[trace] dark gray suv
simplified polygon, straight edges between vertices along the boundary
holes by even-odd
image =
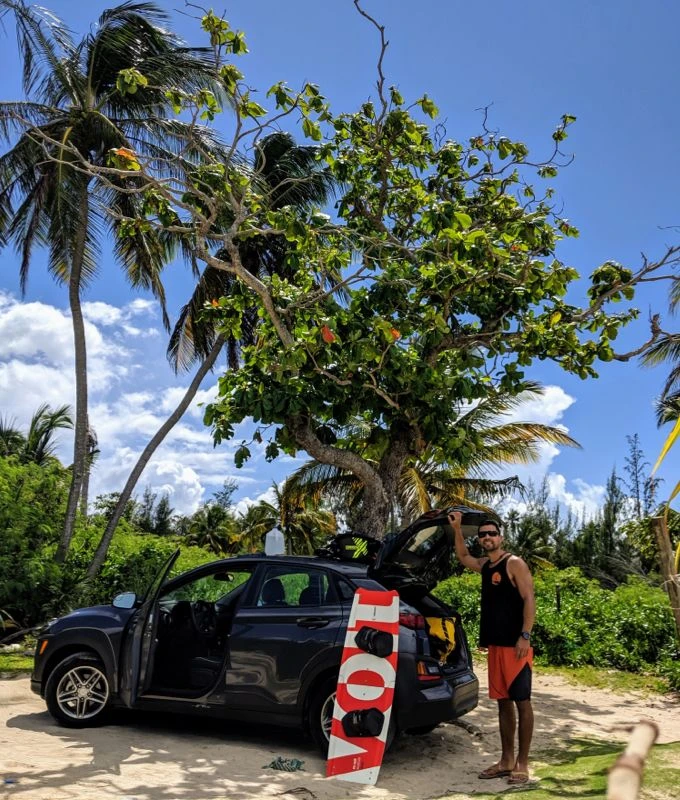
[[[112,604],[80,609],[49,624],[39,635],[31,688],[45,698],[50,713],[64,726],[79,727],[102,723],[112,705],[190,713],[209,714],[275,726],[301,726],[308,730],[322,750],[327,748],[337,678],[350,609],[356,588],[397,589],[401,599],[398,667],[391,732],[424,733],[473,709],[478,703],[478,682],[473,672],[470,652],[459,615],[429,593],[451,570],[453,535],[444,513],[435,510],[381,543],[348,533],[339,537],[317,557],[248,555],[215,561],[168,580],[167,576],[178,554],[165,565],[142,600],[131,593],[119,595]],[[445,648],[432,632],[445,620],[452,639]]]

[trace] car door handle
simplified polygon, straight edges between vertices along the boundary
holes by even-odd
[[[302,617],[297,619],[297,625],[301,627],[308,628],[318,628],[323,627],[329,624],[330,620],[324,617]]]

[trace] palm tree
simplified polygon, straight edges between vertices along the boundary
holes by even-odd
[[[26,439],[26,458],[41,466],[54,460],[54,451],[56,447],[54,436],[58,429],[70,429],[74,426],[69,406],[65,405],[53,410],[46,404],[42,404],[31,418]]]
[[[0,420],[0,456],[17,456],[23,463],[34,463],[40,466],[44,466],[55,461],[54,452],[56,448],[55,434],[60,429],[70,429],[74,426],[69,407],[65,405],[53,411],[48,404],[42,404],[32,416],[27,433],[23,434],[10,423]]]
[[[549,564],[553,553],[553,549],[550,540],[555,531],[549,515],[544,507],[533,507],[530,512],[520,516],[514,508],[507,516],[504,531],[505,544],[513,554],[522,558],[532,569]]]
[[[240,347],[252,343],[257,323],[257,308],[254,303],[245,312],[241,338],[226,338],[217,332],[213,321],[202,316],[205,306],[210,300],[231,294],[241,283],[226,271],[207,267],[199,277],[192,296],[182,309],[170,338],[167,357],[176,372],[198,366],[190,384],[180,402],[144,448],[130,474],[88,569],[88,575],[94,576],[102,565],[119,521],[143,471],[154,453],[188,408],[206,375],[211,371],[220,353],[226,348],[229,367],[238,368]],[[317,160],[317,148],[297,145],[290,133],[276,132],[263,137],[255,146],[253,164],[243,166],[257,186],[268,208],[274,209],[293,204],[300,208],[324,204],[335,188],[328,171]],[[288,245],[284,237],[264,236],[249,238],[240,245],[240,260],[248,270],[260,277],[284,273]],[[228,263],[229,255],[222,250],[218,256]],[[223,224],[228,225],[231,220],[225,219]]]
[[[189,92],[211,84],[209,63],[202,52],[186,48],[179,38],[162,27],[168,15],[151,2],[126,2],[103,13],[94,29],[77,43],[56,16],[18,0],[0,0],[0,9],[13,12],[23,64],[23,85],[28,101],[0,103],[0,133],[11,147],[0,159],[0,239],[15,246],[21,255],[20,280],[24,291],[34,245],[46,246],[49,254],[49,270],[58,281],[67,284],[74,333],[76,396],[73,472],[63,533],[55,558],[62,561],[70,544],[86,464],[88,391],[85,335],[80,300],[82,289],[96,274],[103,232],[113,235],[115,256],[133,286],[149,289],[160,300],[167,325],[160,271],[175,250],[171,237],[140,229],[132,236],[117,236],[122,218],[139,218],[143,199],[138,193],[124,193],[79,168],[82,162],[107,166],[111,152],[121,148],[145,156],[162,156],[187,138],[189,126],[167,118],[171,109],[165,90],[182,89]],[[136,69],[147,82],[128,91],[120,83],[121,70]]]
[[[203,505],[193,516],[190,522],[187,543],[207,549],[217,555],[233,554],[239,551],[241,538],[237,525],[232,514],[221,506],[215,503]]]
[[[528,383],[523,393],[517,396],[500,395],[483,400],[475,406],[462,411],[455,426],[466,432],[467,439],[476,438],[480,445],[460,463],[441,464],[426,452],[418,459],[413,458],[406,462],[398,483],[398,496],[393,499],[393,527],[407,523],[426,511],[463,503],[480,507],[481,503],[491,501],[521,488],[517,477],[495,478],[488,476],[506,465],[535,463],[540,455],[539,445],[546,443],[577,447],[581,446],[560,428],[529,422],[502,422],[502,416],[513,410],[529,397],[540,395],[543,390],[538,384]],[[353,474],[311,459],[288,478],[288,491],[291,497],[307,497],[318,503],[325,499],[351,516],[361,505],[363,487]],[[351,433],[351,446],[364,454],[376,446],[370,431],[358,424]],[[374,460],[379,461],[379,453]]]
[[[87,444],[85,466],[81,488],[80,505],[81,515],[86,518],[88,514],[89,488],[89,484],[92,467],[100,454],[98,443],[98,439],[95,430],[88,423],[87,428]]]
[[[13,455],[17,455],[24,450],[26,441],[25,437],[18,428],[15,427],[15,421],[0,416],[0,457],[8,457]]]
[[[259,552],[264,550],[264,538],[268,532],[274,528],[279,522],[279,517],[273,505],[265,501],[261,501],[251,506],[237,518],[237,524],[240,532],[242,549],[249,553]]]

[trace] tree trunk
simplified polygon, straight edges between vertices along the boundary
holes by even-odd
[[[395,427],[391,435],[390,446],[381,459],[378,471],[387,495],[389,504],[389,519],[385,521],[385,526],[389,525],[393,531],[396,527],[395,520],[396,512],[399,507],[399,484],[410,449],[412,442],[412,433],[407,429],[399,429]]]
[[[69,303],[71,312],[74,337],[75,360],[76,414],[74,430],[74,450],[71,482],[66,511],[62,536],[55,555],[55,562],[63,563],[73,537],[76,517],[81,492],[87,448],[87,428],[88,396],[86,342],[80,295],[82,268],[86,243],[89,208],[89,197],[85,186],[80,202],[81,224],[74,248],[69,278]]]
[[[87,520],[88,513],[89,491],[89,484],[91,464],[88,459],[85,467],[81,486],[80,505],[80,512],[82,517]]]
[[[661,572],[666,590],[668,594],[675,621],[677,638],[680,643],[680,576],[675,572],[674,563],[674,556],[665,517],[656,517],[651,520],[658,547]]]
[[[89,483],[92,466],[95,455],[95,445],[93,445],[93,435],[89,423],[89,416],[88,414],[87,425],[87,450],[85,460],[80,498],[80,511],[82,516],[87,520],[88,513],[89,493]]]
[[[360,512],[357,517],[355,527],[356,531],[382,540],[387,532],[390,518],[391,503],[389,502],[387,493],[382,486],[380,492],[367,492],[368,487],[364,487],[364,498]]]
[[[95,577],[104,562],[117,525],[124,513],[126,505],[144,469],[154,453],[170,431],[182,417],[193,399],[207,373],[211,370],[224,345],[224,338],[220,336],[216,341],[211,351],[196,373],[184,396],[176,408],[151,439],[139,457],[119,497],[110,519],[87,572],[88,577]]]
[[[356,531],[381,539],[386,535],[390,512],[390,498],[379,472],[367,461],[357,453],[322,443],[312,429],[309,419],[300,416],[288,418],[286,424],[298,445],[319,462],[328,464],[351,472],[362,482],[364,489],[362,507],[357,519]]]

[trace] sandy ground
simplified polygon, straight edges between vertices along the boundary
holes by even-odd
[[[0,680],[0,797],[39,800],[113,798],[124,800],[235,800],[281,796],[283,800],[333,800],[345,798],[428,800],[456,792],[504,791],[507,787],[503,780],[481,781],[475,777],[482,767],[494,761],[497,753],[496,707],[485,697],[475,711],[464,718],[464,727],[449,723],[422,737],[401,737],[385,758],[377,786],[369,787],[324,778],[325,765],[311,744],[295,731],[268,731],[220,721],[123,713],[108,727],[73,731],[56,726],[40,698],[30,692],[28,679]],[[606,691],[575,687],[556,677],[536,676],[534,694],[536,717],[535,750],[556,748],[564,738],[583,735],[624,742],[630,724],[644,718],[658,722],[661,742],[680,741],[680,703],[677,698],[620,696]],[[304,760],[304,771],[289,773],[264,768],[277,756]]]

